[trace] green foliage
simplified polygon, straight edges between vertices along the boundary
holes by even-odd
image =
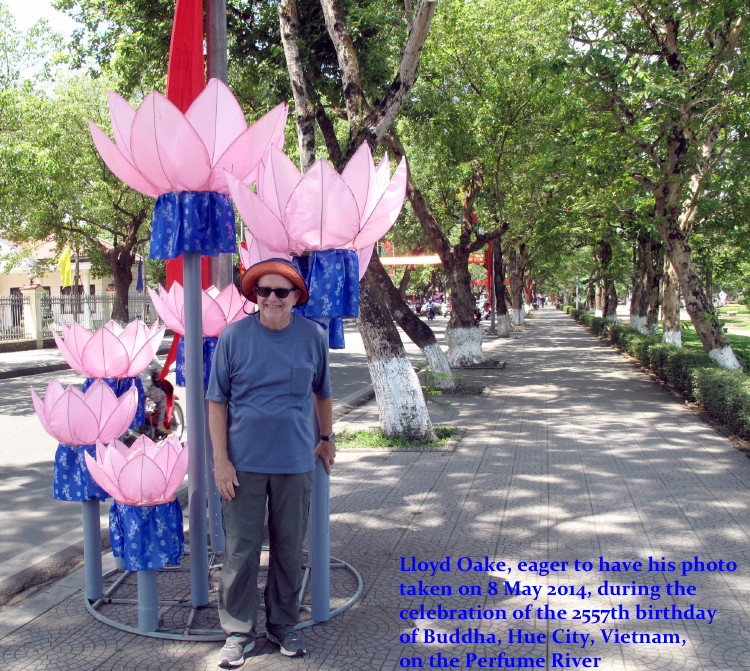
[[[721,368],[712,367],[708,368],[697,368],[692,371],[692,380],[695,400],[713,416],[720,421],[731,431],[742,438],[750,440],[750,381],[747,376],[740,372]]]

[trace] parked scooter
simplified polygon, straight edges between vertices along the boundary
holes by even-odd
[[[145,422],[136,429],[128,429],[123,438],[123,442],[129,447],[143,434],[155,442],[160,442],[170,435],[175,435],[178,439],[183,440],[185,428],[184,413],[182,407],[177,401],[178,397],[174,392],[174,386],[166,379],[158,379],[161,369],[160,364],[153,364],[141,375],[146,396],[145,401]],[[164,419],[162,423],[159,418],[160,412],[159,406],[163,401],[164,407]]]

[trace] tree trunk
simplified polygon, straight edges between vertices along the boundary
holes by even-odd
[[[298,40],[298,17],[296,0],[281,0],[278,8],[281,38],[294,101],[294,114],[297,131],[300,164],[301,172],[305,173],[312,165],[315,159],[315,125],[316,110],[309,97],[308,88],[306,84],[302,58],[300,54]]]
[[[608,321],[617,322],[617,300],[616,289],[610,266],[612,261],[612,251],[611,244],[605,240],[600,240],[598,246],[598,252],[597,259],[599,263],[601,280],[602,317]]]
[[[426,385],[446,392],[455,391],[456,383],[446,356],[428,325],[418,318],[405,302],[402,295],[394,285],[378,258],[377,252],[373,252],[368,268],[372,280],[377,286],[380,294],[391,316],[407,335],[423,352],[427,362]]]
[[[648,259],[647,271],[648,281],[645,288],[648,294],[647,315],[646,324],[647,332],[652,333],[657,330],[659,318],[660,296],[660,291],[661,283],[664,271],[664,251],[663,246],[656,236],[649,234],[650,242],[650,253]]]
[[[665,254],[664,261],[664,268],[662,284],[662,338],[664,342],[682,347],[679,293],[679,282],[675,271],[670,261]]]
[[[391,315],[382,301],[372,272],[368,269],[360,283],[360,315],[357,321],[364,345],[380,418],[380,428],[386,437],[405,436],[416,439],[431,438],[433,431],[426,404],[418,378],[405,352]]]
[[[729,343],[729,339],[720,327],[713,305],[705,293],[700,276],[694,265],[686,234],[680,226],[681,208],[681,184],[676,180],[664,176],[655,190],[656,210],[658,227],[671,263],[677,275],[687,311],[698,336],[710,357],[722,367],[733,369],[741,369],[740,365]],[[684,142],[679,133],[675,133],[675,143]]]
[[[633,273],[631,277],[632,292],[630,305],[629,326],[642,333],[647,333],[647,320],[649,293],[647,288],[648,282],[648,256],[650,252],[650,246],[648,242],[649,234],[645,231],[640,231],[633,246]]]
[[[525,269],[523,261],[523,244],[518,251],[512,245],[508,249],[508,261],[507,266],[509,283],[510,283],[511,314],[512,322],[515,326],[519,326],[523,324],[524,316],[523,303],[524,285],[524,273]]]
[[[505,282],[505,270],[502,249],[501,239],[498,239],[493,245],[494,288],[493,286],[495,318],[496,318],[496,332],[499,337],[508,337],[510,333],[510,315],[508,311],[507,302],[508,298]]]
[[[132,282],[132,265],[134,261],[134,256],[132,252],[117,245],[104,253],[108,262],[113,278],[115,290],[114,303],[111,318],[123,326],[129,323],[129,310],[128,301],[129,289]]]

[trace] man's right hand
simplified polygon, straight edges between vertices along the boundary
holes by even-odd
[[[214,467],[215,481],[220,495],[226,500],[231,501],[235,496],[235,487],[239,487],[236,471],[230,460],[226,459],[215,462]]]

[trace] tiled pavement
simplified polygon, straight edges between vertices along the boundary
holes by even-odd
[[[508,363],[504,369],[461,371],[469,383],[486,387],[482,395],[453,396],[447,410],[434,406],[434,421],[467,428],[453,452],[340,452],[331,484],[331,553],[355,566],[365,580],[362,598],[350,609],[323,624],[304,629],[310,653],[303,659],[286,659],[265,642],[249,655],[243,668],[386,671],[402,668],[596,668],[617,671],[750,671],[748,540],[749,459],[611,348],[600,343],[562,312],[545,308],[511,339],[486,341],[485,352]],[[59,585],[0,614],[0,669],[42,671],[213,669],[220,644],[166,641],[127,633],[98,622],[84,608],[79,575]],[[363,426],[377,420],[373,401],[340,422]]]

